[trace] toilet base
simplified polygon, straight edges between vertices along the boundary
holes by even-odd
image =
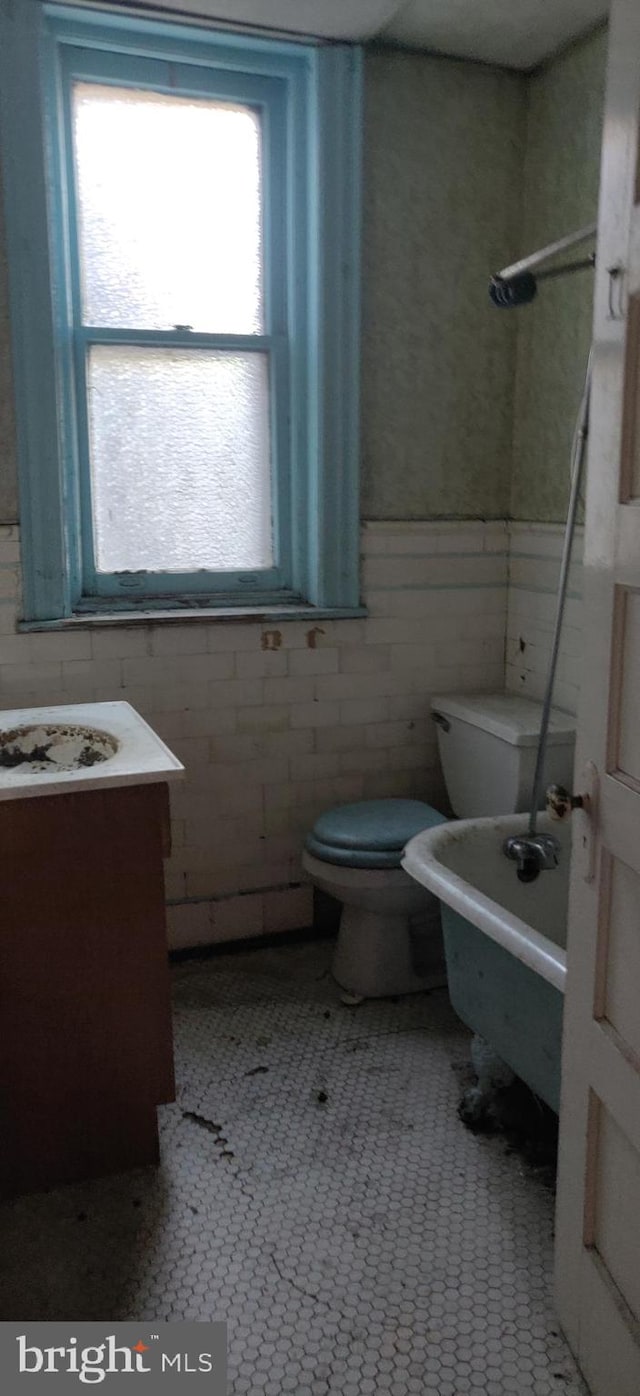
[[[424,973],[418,973],[414,967],[414,943],[418,936],[431,939],[429,932],[433,931],[433,939],[438,940],[439,916],[433,916],[433,927],[411,925],[417,919],[404,915],[384,915],[354,906],[343,906],[338,939],[331,967],[332,976],[342,990],[352,997],[362,999],[401,995],[440,987],[446,983],[443,957],[434,954],[430,972],[426,965]]]
[[[355,999],[387,997],[428,990],[446,984],[446,977],[439,904],[436,898],[399,868],[381,870],[353,868],[327,863],[305,851],[302,864],[315,885],[342,902],[340,928],[332,965],[332,975],[344,993]]]

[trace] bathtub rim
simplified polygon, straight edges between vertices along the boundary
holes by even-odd
[[[405,847],[401,865],[409,874],[477,928],[564,994],[566,979],[566,951],[513,913],[509,911],[440,861],[439,851],[455,837],[456,844],[468,832],[493,828],[500,840],[527,828],[528,815],[481,817],[442,824],[416,835]],[[553,876],[553,872],[541,872],[541,877]],[[548,822],[542,818],[539,826],[544,827]]]

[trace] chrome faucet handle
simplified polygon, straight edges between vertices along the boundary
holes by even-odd
[[[573,796],[563,786],[552,784],[547,789],[545,799],[546,812],[552,819],[560,821],[570,815],[575,809],[584,808],[588,801],[588,797],[581,795]]]
[[[530,882],[536,880],[540,872],[558,867],[561,848],[558,838],[551,834],[538,833],[533,835],[519,835],[508,837],[503,844],[503,851],[506,856],[517,863],[517,876],[521,882]]]

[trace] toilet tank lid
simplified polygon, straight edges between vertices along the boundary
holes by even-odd
[[[485,694],[439,695],[431,700],[432,713],[460,720],[485,731],[518,748],[537,745],[542,714],[542,702],[507,693]],[[569,744],[575,740],[575,717],[554,707],[551,711],[548,738],[548,745]]]

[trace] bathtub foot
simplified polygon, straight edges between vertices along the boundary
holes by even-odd
[[[477,1084],[467,1089],[461,1099],[458,1109],[459,1117],[466,1126],[475,1131],[495,1129],[498,1124],[500,1117],[499,1103],[502,1092],[510,1086],[515,1079],[515,1074],[484,1039],[477,1034],[472,1038],[471,1057],[477,1080]]]

